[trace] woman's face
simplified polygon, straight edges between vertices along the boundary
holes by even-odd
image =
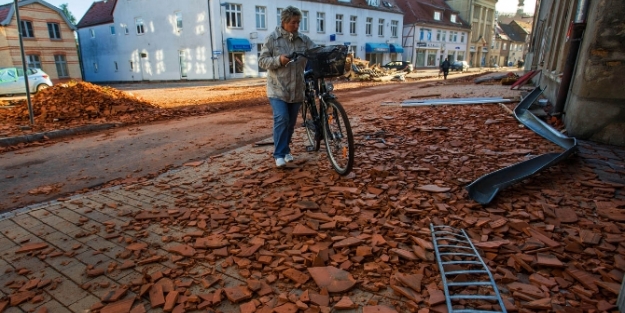
[[[301,19],[301,17],[299,16],[294,16],[289,20],[284,22],[282,26],[286,31],[290,33],[294,33],[298,31]]]

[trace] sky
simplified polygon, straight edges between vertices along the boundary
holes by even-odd
[[[516,13],[518,4],[518,0],[498,0],[496,6],[496,10],[501,13]],[[535,8],[536,0],[524,0],[524,12],[528,14],[533,14]]]
[[[58,7],[62,4],[67,3],[69,9],[76,18],[77,22],[81,19],[86,12],[94,1],[86,0],[43,0],[49,3]],[[498,0],[496,7],[497,11],[504,13],[515,13],[517,9],[518,0]],[[524,12],[531,14],[533,13],[536,0],[524,0]],[[14,2],[11,0],[0,0],[0,4],[4,4]]]

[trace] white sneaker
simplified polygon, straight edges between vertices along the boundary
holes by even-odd
[[[290,154],[286,154],[284,158],[284,159],[287,163],[292,162],[293,162],[294,158],[293,158],[292,154],[288,153]]]
[[[277,168],[278,167],[285,167],[286,165],[285,159],[283,158],[276,158],[275,160]]]

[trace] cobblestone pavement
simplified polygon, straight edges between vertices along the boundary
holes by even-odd
[[[3,312],[31,312],[45,309],[49,312],[87,312],[93,308],[101,308],[103,299],[131,299],[130,304],[140,313],[142,308],[151,308],[147,295],[149,286],[146,276],[154,281],[164,275],[171,278],[170,283],[188,297],[198,294],[208,297],[217,291],[247,284],[262,267],[251,266],[252,271],[236,270],[230,262],[237,262],[239,258],[215,258],[211,255],[187,265],[177,258],[169,257],[174,246],[167,238],[175,238],[191,243],[206,226],[207,217],[192,217],[182,224],[183,214],[179,221],[155,223],[142,222],[136,217],[137,212],[152,212],[154,208],[172,215],[180,213],[179,207],[188,207],[210,196],[214,207],[235,216],[255,194],[245,194],[246,176],[250,173],[274,171],[270,156],[272,146],[246,146],[201,162],[194,163],[166,173],[152,180],[147,180],[128,186],[120,186],[19,209],[4,215],[0,221],[0,296],[12,304]],[[621,186],[625,184],[625,149],[582,141],[578,155],[582,162],[587,163],[602,180]],[[351,291],[350,298],[359,307],[340,312],[361,312],[364,305],[381,304],[391,306],[406,301],[387,286],[375,292],[357,288]],[[265,296],[260,301],[280,301],[281,297],[300,298],[304,290],[282,278],[273,284],[273,297]],[[198,186],[208,184],[231,186],[232,194],[198,192]],[[212,309],[223,312],[241,312],[243,307],[225,300],[213,304]],[[320,158],[326,158],[324,154],[305,154],[301,149],[295,154],[301,156],[296,165]],[[152,261],[130,262],[121,256],[129,253],[149,255]],[[227,234],[246,234],[236,229],[229,229],[225,233],[231,243],[240,239],[236,236],[228,237]],[[192,282],[176,279],[183,271],[194,278]],[[617,190],[616,198],[625,201],[624,189]],[[273,200],[269,197],[256,204],[261,207]],[[128,253],[130,244],[144,244]],[[262,183],[269,189],[273,188],[270,180]],[[124,308],[105,312],[128,312]],[[0,313],[7,302],[0,301]],[[236,192],[242,192],[244,197],[234,197]],[[165,308],[161,307],[150,312],[162,312]],[[277,189],[273,193],[283,193],[289,191]]]

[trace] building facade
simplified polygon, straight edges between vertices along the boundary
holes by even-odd
[[[469,56],[468,60],[471,66],[476,67],[488,66],[488,60],[490,60],[489,49],[492,46],[493,34],[495,26],[495,6],[498,0],[446,0],[450,7],[459,12],[460,16],[471,25],[471,31],[469,41]]]
[[[215,80],[248,77],[262,77],[266,75],[266,71],[258,67],[258,57],[265,39],[279,24],[281,10],[289,5],[297,6],[303,13],[299,31],[320,45],[347,44],[355,56],[379,64],[402,59],[401,32],[403,25],[403,13],[392,1],[367,0],[350,0],[331,4],[324,1],[288,1],[277,3],[259,3],[247,0],[236,3],[224,3],[202,0],[186,0],[183,4],[172,1],[135,0],[131,1],[109,0],[94,3],[78,24],[78,32],[86,80],[97,82],[132,81],[152,81],[206,79]]]
[[[526,69],[539,70],[543,73],[533,81],[544,89],[544,95],[553,106],[552,114],[561,116],[566,128],[567,135],[582,139],[616,145],[625,146],[625,90],[622,86],[625,77],[625,2],[621,0],[591,1],[581,0],[570,1],[563,0],[542,0],[537,3],[533,25],[532,37],[525,65]]]
[[[470,30],[468,24],[459,16],[458,12],[449,7],[444,0],[396,0],[397,4],[404,12],[404,26],[402,38],[405,60],[411,61],[415,67],[438,67],[444,59],[448,58],[450,62],[466,60],[468,56],[467,51]]]
[[[82,79],[74,31],[74,27],[67,19],[60,9],[42,0],[25,0],[18,2],[22,36],[27,65],[32,68],[40,68],[49,75],[53,83],[57,83]],[[0,6],[0,67],[22,66],[22,61],[17,20],[14,3]]]

